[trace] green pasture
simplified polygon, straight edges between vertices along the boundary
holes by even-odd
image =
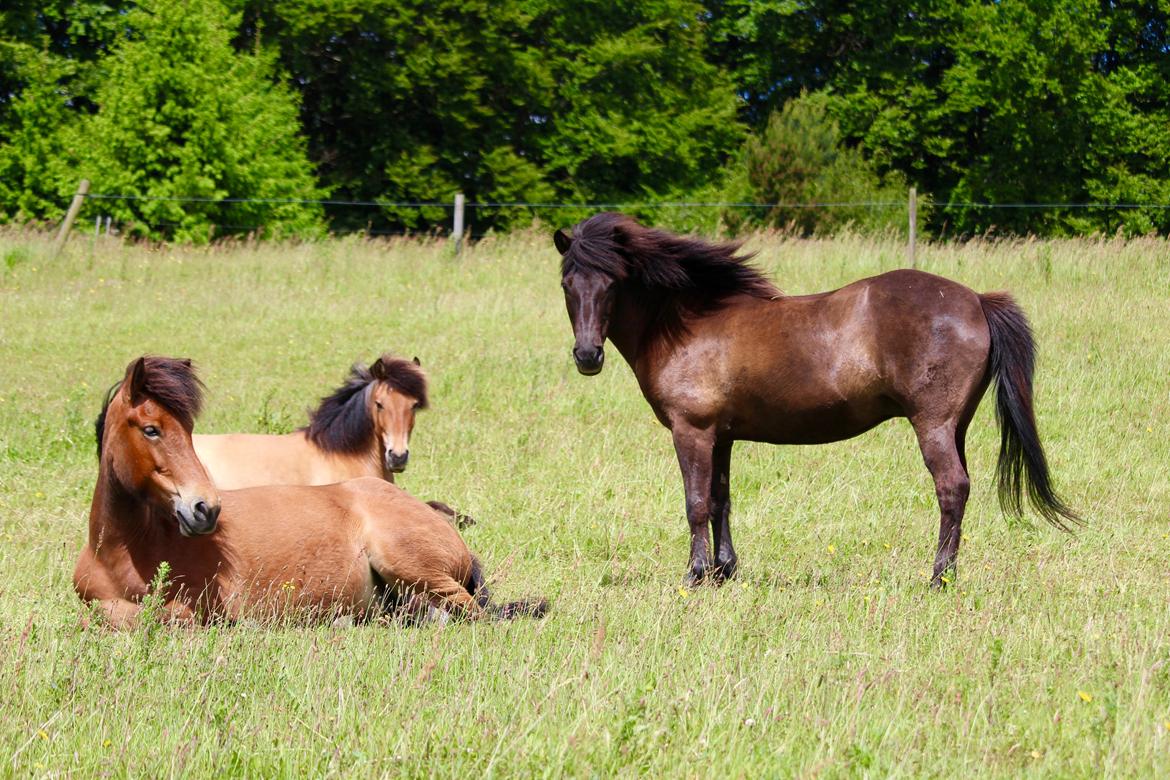
[[[1076,536],[1003,517],[995,499],[993,473],[999,438],[989,398],[973,424],[967,445],[973,483],[956,584],[942,593],[927,588],[938,528],[938,509],[909,425],[899,419],[844,444],[803,448],[737,444],[732,467],[732,526],[741,560],[740,578],[721,588],[680,589],[688,548],[681,482],[668,433],[655,421],[628,368],[613,351],[600,377],[577,375],[552,242],[545,231],[484,240],[456,259],[445,242],[336,240],[284,245],[155,248],[77,237],[56,260],[41,235],[0,233],[0,776],[72,777],[267,776],[1039,777],[1166,776],[1170,763],[1170,244],[1162,240],[981,241],[920,247],[922,266],[983,290],[1010,289],[1029,314],[1038,340],[1037,415],[1058,488],[1088,521]],[[422,498],[445,500],[479,520],[464,536],[483,561],[499,598],[544,594],[554,605],[544,620],[422,626],[300,627],[244,625],[189,629],[149,625],[121,635],[90,624],[70,585],[96,473],[92,423],[105,391],[142,352],[193,357],[210,390],[198,431],[287,431],[303,422],[305,408],[338,383],[349,364],[384,351],[419,357],[431,376],[432,408],[419,417],[402,486]],[[894,239],[799,240],[760,234],[748,244],[786,293],[814,292],[902,265],[905,249]]]

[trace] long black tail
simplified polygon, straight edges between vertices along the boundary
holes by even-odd
[[[999,501],[1005,512],[1022,516],[1024,488],[1032,507],[1051,524],[1065,531],[1071,530],[1067,522],[1080,523],[1080,518],[1056,493],[1052,486],[1047,463],[1036,425],[1033,407],[1033,376],[1035,357],[1035,344],[1026,316],[1011,296],[1005,293],[989,293],[980,296],[990,332],[990,370],[996,384],[996,415],[1001,431],[1001,445],[997,468]]]
[[[480,561],[473,554],[471,572],[465,587],[480,607],[493,619],[508,620],[525,616],[537,618],[543,617],[550,607],[546,598],[520,600],[499,605],[492,603]]]

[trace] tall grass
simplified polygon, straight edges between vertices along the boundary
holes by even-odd
[[[0,234],[0,775],[223,776],[612,776],[1115,776],[1164,774],[1170,764],[1170,383],[1170,245],[1161,240],[995,241],[919,248],[923,266],[982,290],[1009,289],[1029,313],[1039,344],[1037,415],[1057,486],[1089,521],[1074,537],[1001,517],[992,479],[999,434],[986,399],[967,439],[973,485],[955,587],[938,594],[927,587],[939,519],[932,486],[905,420],[839,444],[800,449],[737,444],[732,469],[733,525],[742,566],[738,580],[720,588],[680,589],[688,546],[681,483],[668,433],[655,421],[626,365],[614,359],[598,378],[579,377],[569,356],[571,334],[558,285],[558,259],[547,235],[523,234],[481,242],[456,259],[441,242],[336,240],[312,244],[187,249],[77,240],[55,261],[38,235]],[[70,586],[96,472],[92,424],[104,390],[142,352],[193,357],[211,391],[198,431],[285,431],[304,422],[304,409],[341,380],[348,365],[385,350],[418,357],[431,374],[432,409],[420,415],[402,485],[420,497],[444,500],[478,518],[466,535],[501,595],[546,594],[554,609],[544,621],[358,628],[244,625],[115,633],[89,623]],[[762,235],[749,241],[760,263],[789,294],[830,288],[904,263],[900,242],[856,237],[809,241]]]

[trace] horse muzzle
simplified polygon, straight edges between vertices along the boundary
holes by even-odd
[[[409,459],[409,451],[398,453],[388,450],[385,454],[385,466],[388,471],[395,473],[400,473],[405,470]]]
[[[190,501],[175,497],[175,514],[181,535],[187,537],[210,534],[216,530],[220,508],[219,502],[212,504],[201,498]]]
[[[603,367],[604,361],[604,351],[602,346],[584,348],[578,347],[574,347],[572,351],[573,357],[579,372],[584,375],[591,376],[600,373]]]

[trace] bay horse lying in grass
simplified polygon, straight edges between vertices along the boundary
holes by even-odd
[[[393,483],[395,474],[405,470],[409,457],[409,443],[417,411],[428,408],[427,379],[416,357],[411,362],[385,353],[368,367],[354,364],[345,383],[324,399],[310,415],[309,426],[287,434],[196,434],[192,437],[196,453],[218,488],[228,490],[265,485],[323,485],[363,476],[379,477]],[[461,528],[474,523],[469,516],[458,514],[442,501],[427,502]]]
[[[469,617],[543,615],[547,605],[543,600],[492,606],[480,566],[455,529],[430,507],[382,479],[363,478],[322,486],[272,486],[218,492],[191,445],[192,426],[201,406],[202,388],[189,361],[145,356],[131,363],[122,382],[111,391],[96,424],[100,471],[91,506],[88,538],[73,573],[75,590],[86,603],[96,603],[115,627],[136,622],[149,586],[164,561],[169,567],[169,583],[163,598],[166,615],[173,620],[192,621],[301,615],[322,618],[345,615],[368,619],[403,598],[420,598],[435,607]]]
[[[1032,396],[1034,342],[1024,313],[1007,293],[980,294],[947,279],[914,270],[899,270],[855,282],[834,292],[786,297],[739,254],[739,243],[713,243],[646,228],[623,214],[601,213],[553,236],[562,258],[562,285],[575,336],[574,359],[582,375],[601,372],[606,337],[628,362],[659,421],[671,431],[683,477],[691,543],[688,583],[734,576],[737,564],[730,528],[729,470],[733,443],[738,439],[788,445],[826,443],[857,436],[891,417],[908,417],[935,485],[942,518],[932,581],[937,587],[956,562],[969,483],[964,445],[968,426],[990,381],[996,381],[1001,443],[998,465],[999,497],[1005,511],[1021,514],[1023,490],[1041,516],[1063,530],[1078,517],[1054,492],[1034,418]]]

